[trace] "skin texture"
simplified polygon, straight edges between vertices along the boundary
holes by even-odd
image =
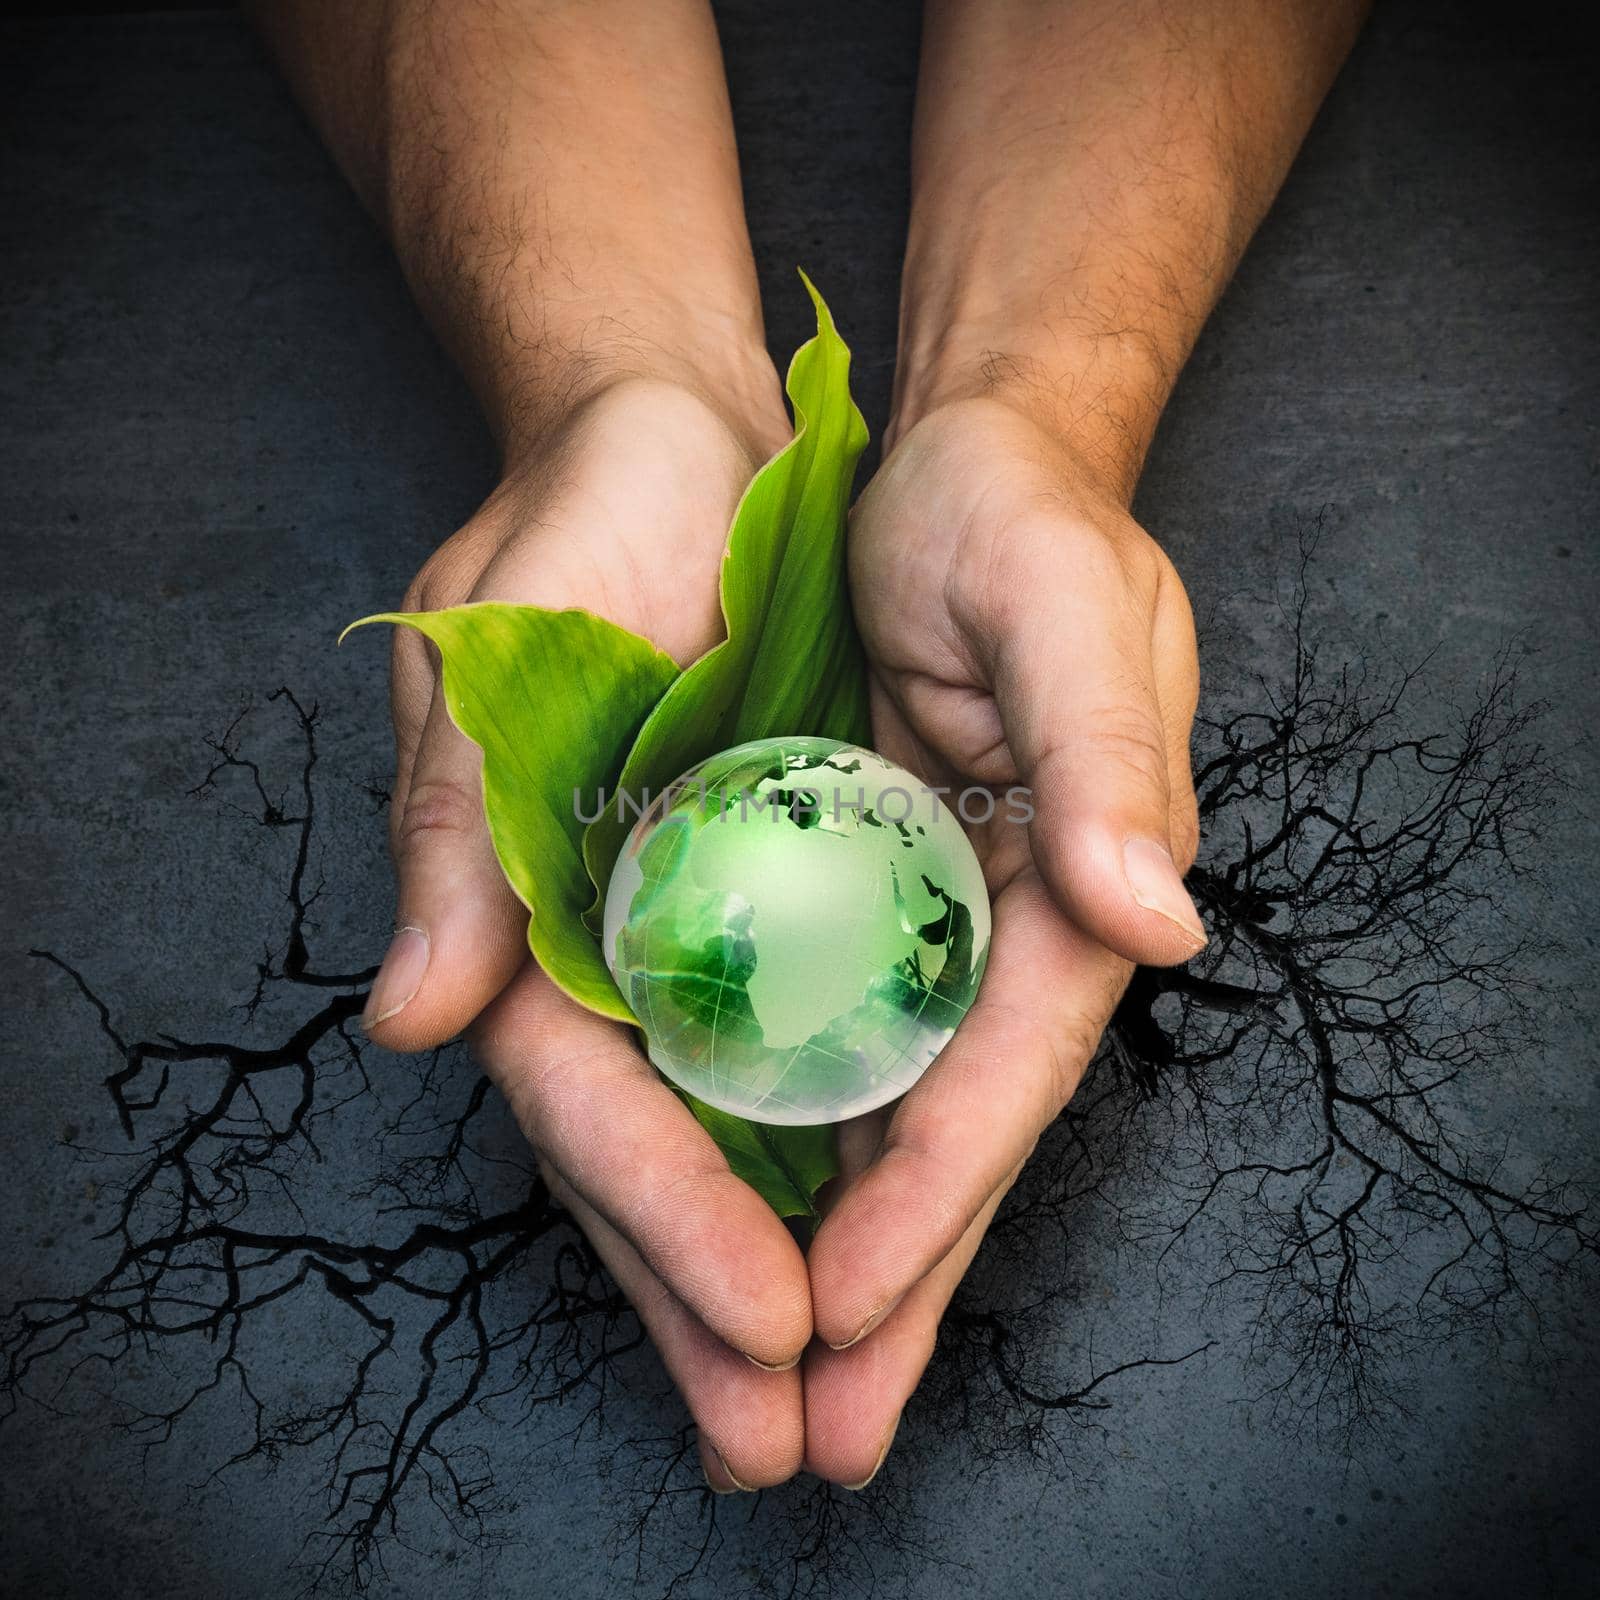
[[[932,783],[1032,786],[1035,820],[973,830],[996,910],[990,966],[978,1001],[944,1055],[900,1103],[840,1128],[844,1169],[806,1256],[644,1061],[629,1030],[593,1017],[558,993],[526,958],[522,914],[500,877],[481,817],[478,754],[443,714],[431,646],[397,629],[393,661],[398,935],[368,1007],[371,1036],[391,1049],[421,1050],[465,1029],[537,1152],[542,1171],[634,1303],[698,1423],[707,1480],[721,1492],[778,1483],[802,1467],[854,1488],[877,1472],[932,1350],[940,1317],[1008,1186],[1079,1081],[1134,963],[1181,963],[1204,938],[1181,881],[1197,843],[1187,744],[1199,684],[1192,623],[1178,574],[1128,506],[1170,387],[1352,42],[1364,7],[1343,0],[934,0],[925,19],[895,401],[883,465],[852,513],[853,596],[871,666],[875,743]],[[715,27],[697,0],[346,0],[282,0],[253,8],[297,93],[362,199],[386,228],[420,304],[473,385],[503,453],[501,484],[425,566],[404,604],[429,609],[476,598],[589,607],[688,661],[719,637],[716,572],[739,489],[790,431],[764,344]]]

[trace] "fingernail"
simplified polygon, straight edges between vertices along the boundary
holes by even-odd
[[[1125,876],[1134,899],[1140,906],[1161,916],[1176,926],[1200,949],[1207,941],[1207,935],[1170,854],[1164,847],[1149,839],[1133,838],[1126,841],[1123,852]]]
[[[724,1494],[739,1492],[754,1492],[752,1487],[741,1482],[728,1466],[725,1459],[717,1448],[707,1442],[707,1448],[716,1461],[720,1470],[728,1479],[732,1488],[722,1488],[706,1473],[707,1482],[715,1493]]]
[[[847,1490],[858,1491],[865,1489],[876,1476],[883,1465],[897,1432],[900,1419],[898,1415],[886,1438],[871,1472],[864,1479],[857,1483],[843,1485]]]
[[[783,1372],[793,1369],[801,1359],[803,1351],[783,1363],[771,1364],[762,1362],[746,1353],[747,1358],[750,1362],[763,1370],[771,1372]]]
[[[829,1346],[836,1350],[844,1350],[859,1342],[876,1329],[893,1311],[899,1303],[903,1295],[897,1295],[880,1307],[869,1317],[852,1337],[841,1343]]]
[[[420,986],[428,964],[430,948],[428,937],[421,929],[407,925],[398,929],[386,954],[369,996],[362,1020],[363,1029],[370,1029],[396,1015],[413,997]]]

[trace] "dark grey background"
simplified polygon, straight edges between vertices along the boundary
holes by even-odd
[[[382,651],[376,639],[332,649],[341,622],[396,599],[414,568],[490,487],[493,460],[463,390],[413,314],[390,260],[237,20],[220,14],[3,22],[4,189],[0,228],[0,526],[4,535],[3,1008],[5,1283],[43,1293],[90,1270],[98,1183],[63,1142],[117,1144],[99,1081],[112,1063],[91,1014],[26,948],[53,948],[88,972],[130,1032],[211,1030],[248,987],[271,920],[259,852],[231,818],[185,797],[240,695],[286,682],[326,705],[326,767],[346,788],[387,768]],[[1600,888],[1585,797],[1595,778],[1597,572],[1594,59],[1554,11],[1393,5],[1369,29],[1178,390],[1138,504],[1216,627],[1205,673],[1213,693],[1283,661],[1287,639],[1266,594],[1300,526],[1323,514],[1312,609],[1320,627],[1374,660],[1435,650],[1430,693],[1469,697],[1498,646],[1519,638],[1526,691],[1552,701],[1545,732],[1575,795],[1544,842],[1548,886],[1524,910],[1535,929],[1560,937],[1576,1003],[1549,1016],[1550,1050],[1475,1088],[1468,1112],[1526,1156],[1592,1175],[1597,1047],[1590,985]],[[1019,1464],[975,1485],[954,1442],[920,1434],[913,1480],[920,1509],[965,1572],[904,1552],[881,1557],[878,1576],[937,1594],[1593,1593],[1596,1383],[1581,1315],[1561,1301],[1545,1323],[1556,1366],[1530,1374],[1484,1345],[1422,1355],[1405,1415],[1357,1453],[1267,1427],[1225,1348],[1122,1389],[1098,1439],[1054,1473]],[[916,26],[913,6],[721,7],[772,343],[784,355],[806,334],[796,263],[813,273],[854,347],[862,408],[881,427],[890,380]],[[0,1585],[12,1594],[282,1595],[318,1503],[293,1465],[196,1498],[188,1486],[234,1446],[237,1414],[220,1404],[146,1459],[102,1424],[32,1412],[5,1430]],[[591,1441],[569,1447],[557,1416],[530,1440],[517,1546],[460,1559],[442,1536],[393,1553],[383,1594],[615,1593],[631,1579],[601,1546],[616,1517]],[[336,964],[375,959],[389,913],[379,826],[350,801],[318,937]],[[325,1353],[317,1318],[286,1313],[275,1331],[281,1363],[313,1367]],[[1092,1257],[1079,1267],[1128,1328],[1158,1319],[1140,1281],[1099,1281]],[[733,1558],[707,1571],[704,1592],[742,1592]]]

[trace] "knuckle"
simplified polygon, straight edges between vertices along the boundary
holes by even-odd
[[[588,1170],[600,1148],[609,1148],[614,1156],[621,1147],[613,1130],[597,1131],[598,1104],[594,1087],[613,1075],[607,1046],[574,1040],[560,1030],[552,1029],[519,1038],[519,1057],[514,1080],[502,1086],[522,1131],[534,1148],[573,1167],[575,1174]]]
[[[1082,754],[1103,771],[1108,769],[1133,785],[1160,793],[1166,788],[1166,753],[1163,740],[1147,720],[1123,709],[1091,718],[1081,733]]]
[[[548,1111],[541,1091],[544,1074],[540,1068],[541,1052],[521,1052],[514,1071],[499,1070],[493,1074],[525,1140],[534,1153],[547,1186],[556,1199],[566,1205],[571,1186],[552,1160],[555,1147]]]
[[[936,1100],[907,1100],[900,1113],[892,1121],[884,1139],[884,1151],[893,1150],[902,1162],[936,1172],[940,1166],[942,1153],[959,1146],[961,1134],[955,1118],[950,1110]]]
[[[407,587],[402,602],[404,611],[428,611],[446,608],[462,602],[471,592],[483,557],[482,540],[470,523],[441,544],[423,565]]]
[[[572,1053],[553,1046],[549,1038],[534,1037],[524,1041],[514,1085],[508,1086],[508,1097],[514,1099],[520,1123],[541,1150],[549,1145],[552,1107],[559,1106],[562,1099],[561,1085],[573,1059]]]
[[[1200,832],[1197,805],[1191,792],[1184,804],[1175,808],[1175,813],[1170,823],[1171,852],[1180,873],[1187,873],[1194,864],[1199,852]]]
[[[899,1170],[897,1179],[908,1193],[916,1193],[927,1237],[954,1242],[969,1224],[974,1208],[966,1195],[950,1183],[951,1152],[961,1150],[971,1131],[946,1109],[931,1109],[908,1101],[887,1132],[879,1159],[891,1158]]]
[[[402,597],[400,608],[403,612],[417,612],[434,609],[429,603],[430,587],[427,569],[425,566],[407,586]]]
[[[407,588],[401,607],[406,611],[431,611],[447,608],[462,598],[460,585],[451,569],[452,564],[443,559],[447,545],[425,564]]]
[[[719,1181],[728,1183],[726,1160],[719,1154],[714,1162],[689,1161],[681,1165],[674,1163],[655,1173],[647,1162],[641,1169],[642,1186],[630,1195],[625,1216],[636,1248],[664,1281],[681,1284],[691,1279],[698,1251],[691,1233],[666,1221],[713,1214],[723,1223],[728,1213],[720,1203],[728,1198],[729,1190],[715,1188]],[[716,1207],[708,1205],[708,1197],[716,1196]]]
[[[1175,565],[1158,541],[1141,528],[1136,542],[1149,566],[1145,567],[1153,588],[1165,597],[1170,596],[1176,602],[1187,604],[1186,591]]]
[[[1193,627],[1192,610],[1185,584],[1176,566],[1163,548],[1153,539],[1146,536],[1145,540],[1154,560],[1154,577],[1159,599],[1162,604],[1172,607],[1184,620],[1191,633]]]
[[[1053,1105],[1065,1106],[1076,1091],[1088,1065],[1099,1048],[1103,1027],[1080,1012],[1067,1017],[1045,1037],[1047,1075]]]
[[[435,840],[469,836],[482,825],[481,804],[476,790],[455,779],[419,777],[414,780],[398,823],[394,842],[397,850],[404,854],[419,847],[428,848]]]
[[[1165,569],[1170,563],[1153,539],[1138,525],[1130,522],[1120,535],[1108,541],[1112,555],[1124,586],[1145,605],[1152,605],[1165,577]]]
[[[1152,604],[1161,581],[1164,556],[1152,538],[1131,518],[1125,516],[1074,524],[1070,544],[1071,566],[1077,585],[1104,596],[1123,595],[1124,601],[1146,608]]]

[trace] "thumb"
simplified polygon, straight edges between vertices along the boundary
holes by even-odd
[[[392,833],[398,884],[397,929],[369,996],[362,1024],[375,1041],[399,1052],[435,1047],[466,1028],[503,989],[528,956],[526,941],[527,913],[506,883],[493,850],[483,810],[480,750],[450,723],[440,693],[435,689]]]
[[[1168,965],[1187,961],[1205,944],[1206,934],[1173,857],[1168,739],[1154,677],[1150,634],[1134,606],[1097,602],[1094,584],[1075,585],[1010,633],[997,662],[996,695],[1008,744],[1033,795],[1029,842],[1041,876],[1073,923],[1112,951],[1139,964]]]

